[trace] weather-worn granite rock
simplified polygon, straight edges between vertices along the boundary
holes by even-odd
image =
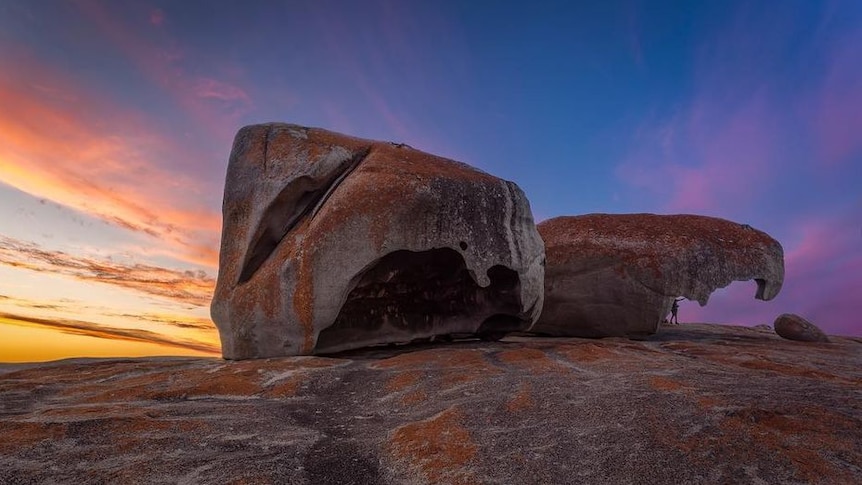
[[[528,201],[518,186],[463,164],[394,144],[354,138],[319,129],[275,123],[243,127],[236,136],[228,167],[223,208],[224,220],[217,286],[210,311],[220,333],[224,357],[236,359],[323,353],[389,342],[401,342],[447,334],[478,334],[491,338],[531,326],[542,310],[544,247],[535,227]]]
[[[166,358],[71,360],[24,366],[0,365],[0,484],[52,483],[250,483],[329,484],[532,483],[601,484],[800,483],[862,484],[862,342],[833,336],[831,345],[803,345],[748,328],[684,324],[670,327],[647,340],[508,337],[500,342],[463,341],[451,344],[365,349],[329,357],[295,357],[235,362],[218,359]]]
[[[717,218],[692,215],[621,214],[591,214],[580,216],[554,218],[539,224],[538,229],[546,245],[545,296],[544,311],[532,331],[552,335],[591,337],[624,336],[638,338],[654,333],[669,311],[675,297],[684,297],[704,305],[713,291],[736,281],[755,280],[757,284],[756,299],[769,300],[776,296],[782,286],[784,274],[783,250],[780,244],[765,233],[748,226]]]
[[[795,314],[782,314],[775,319],[774,326],[775,332],[782,337],[791,340],[807,342],[828,342],[829,340],[825,333],[819,327],[800,316]]]

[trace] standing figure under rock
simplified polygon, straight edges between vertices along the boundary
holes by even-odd
[[[679,324],[678,317],[678,313],[679,307],[678,303],[685,299],[682,297],[673,300],[671,308],[671,317],[668,323],[673,324]]]

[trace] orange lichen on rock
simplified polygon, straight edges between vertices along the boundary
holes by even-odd
[[[188,420],[183,422],[153,419],[141,414],[141,416],[112,419],[104,419],[98,423],[98,433],[110,438],[111,443],[120,451],[124,453],[134,452],[140,443],[155,436],[169,437],[179,433],[188,433],[195,429],[197,424],[208,427],[203,421]]]
[[[717,398],[710,396],[701,395],[696,398],[696,402],[701,409],[708,411],[718,407],[725,404],[724,402]]]
[[[466,366],[475,363],[476,359],[476,354],[481,354],[481,350],[464,349],[439,348],[402,353],[393,357],[386,358],[372,364],[371,367],[378,369],[397,369],[401,370],[412,369],[420,369],[438,367],[444,364]]]
[[[203,376],[198,372],[179,373],[172,378],[175,387],[160,394],[166,397],[223,395],[232,396],[251,396],[260,392],[260,378],[259,373],[252,371],[245,371],[231,374],[221,373],[210,376]]]
[[[616,358],[621,358],[622,356],[614,351],[610,346],[601,343],[586,342],[573,345],[568,345],[557,350],[557,352],[574,363],[587,363]]]
[[[65,397],[74,397],[84,403],[129,402],[159,399],[174,400],[214,396],[250,397],[262,395],[272,397],[292,395],[301,384],[305,372],[344,364],[341,360],[321,357],[305,357],[294,359],[276,359],[241,362],[214,362],[208,366],[176,369],[167,362],[164,368],[142,369],[135,373],[121,373],[113,378],[100,380],[83,385],[64,389],[59,394]],[[285,380],[273,379],[272,375],[287,372],[296,373]]]
[[[764,357],[756,356],[752,356],[752,358],[744,360],[737,360],[733,361],[738,365],[749,369],[769,371],[788,376],[795,376],[846,383],[855,386],[860,384],[860,380],[847,380],[833,374],[809,368],[800,364],[794,364],[794,365],[776,362]]]
[[[372,368],[383,369],[396,368],[402,370],[425,370],[433,372],[442,372],[441,385],[445,388],[449,388],[474,381],[487,376],[500,373],[500,369],[489,362],[482,351],[474,349],[450,349],[440,348],[402,354],[397,356],[382,360],[372,365]]]
[[[290,397],[295,396],[305,379],[299,375],[294,375],[280,381],[264,392],[263,396],[277,398]]]
[[[554,218],[541,224],[540,231],[545,240],[560,241],[564,244],[549,246],[548,250],[564,260],[586,252],[606,256],[615,260],[621,258],[624,262],[642,264],[652,269],[661,268],[661,263],[657,258],[658,254],[670,254],[689,250],[694,244],[705,243],[721,246],[732,244],[740,248],[773,246],[777,242],[767,234],[751,227],[723,219],[696,215],[614,214],[596,214]],[[745,263],[754,264],[758,263],[748,251],[736,251],[733,257],[747,259]],[[652,252],[644,251],[645,245],[633,243],[648,242]]]
[[[676,448],[685,453],[692,465],[707,469],[719,464],[741,467],[745,463],[784,462],[781,467],[791,469],[795,479],[805,483],[858,483],[854,473],[838,463],[861,463],[862,454],[851,430],[862,429],[862,421],[818,406],[765,408],[758,406],[743,407],[709,396],[698,396],[695,401],[704,415],[714,418],[713,425],[698,430],[684,438],[691,431],[681,429],[671,421],[657,419],[656,410],[649,410],[647,418],[658,442]],[[677,384],[659,380],[657,388],[677,389]]]
[[[855,387],[862,384],[862,379],[845,377],[826,371],[827,367],[823,370],[810,367],[803,361],[780,362],[765,355],[757,349],[738,348],[731,352],[727,352],[724,348],[687,342],[669,342],[661,344],[664,348],[688,355],[706,359],[717,363],[731,365],[753,370],[778,374],[784,376],[800,377],[828,381]]]
[[[498,359],[502,362],[519,367],[532,373],[553,372],[564,372],[569,370],[566,366],[548,356],[543,350],[532,348],[522,348],[514,350],[506,350],[497,354]]]
[[[42,441],[47,440],[56,441],[63,438],[66,434],[67,426],[65,423],[46,423],[14,421],[0,421],[0,434],[3,438],[0,441],[0,452],[7,453],[25,447],[33,446]]]
[[[67,388],[60,392],[61,396],[72,398],[76,397],[80,402],[87,403],[122,402],[130,402],[153,399],[153,391],[160,389],[165,389],[164,382],[168,378],[164,373],[146,373],[139,375],[122,375],[116,379],[111,379],[93,383],[79,387]]]
[[[431,483],[472,484],[477,482],[475,475],[467,468],[477,454],[477,445],[472,441],[469,431],[460,424],[464,417],[458,408],[453,406],[427,420],[406,424],[397,428],[392,434],[387,448],[395,460],[401,464],[418,471]]]
[[[260,392],[259,380],[260,376],[257,372],[248,370],[236,374],[221,372],[208,375],[195,368],[194,370],[184,370],[168,373],[152,373],[95,384],[83,389],[67,389],[66,394],[87,392],[93,394],[82,401],[86,402],[126,402],[157,399],[182,399],[212,395],[251,396]]]
[[[387,390],[391,392],[403,391],[405,388],[414,386],[419,380],[421,376],[420,372],[414,369],[413,371],[401,372],[389,379],[386,386]]]
[[[79,421],[92,419],[119,418],[140,417],[144,412],[142,408],[134,405],[116,405],[115,403],[103,404],[83,405],[72,407],[47,408],[39,413],[39,418],[55,422]]]
[[[527,409],[532,408],[534,404],[532,397],[532,389],[530,383],[522,383],[517,393],[507,402],[506,407],[508,411],[513,413]]]
[[[683,451],[690,452],[707,447],[714,449],[718,446],[727,457],[710,456],[709,460],[721,459],[727,461],[734,460],[743,463],[761,450],[765,450],[791,462],[796,472],[796,478],[807,483],[856,483],[854,474],[830,461],[825,456],[836,454],[857,463],[862,462],[862,455],[853,439],[842,436],[841,430],[858,429],[862,424],[859,420],[838,414],[819,407],[812,406],[793,412],[781,412],[756,408],[746,408],[731,413],[720,421],[719,443],[714,442],[714,436],[708,438],[710,442],[705,442],[706,437],[698,434],[678,444]],[[830,477],[827,481],[822,477]]]
[[[251,362],[247,361],[235,363],[234,365],[247,367],[251,369],[259,368],[265,371],[261,386],[264,390],[261,396],[269,398],[282,398],[295,396],[304,383],[310,379],[313,372],[324,369],[345,365],[345,360],[321,357],[296,357],[281,359],[271,359]]]
[[[679,381],[662,376],[651,376],[648,380],[650,386],[657,390],[672,391],[690,390],[692,389]]]
[[[401,397],[400,403],[405,406],[414,406],[421,403],[428,401],[429,397],[425,391],[420,389],[408,393]]]
[[[298,280],[293,297],[293,305],[301,326],[303,342],[301,348],[301,352],[306,354],[310,353],[314,346],[314,342],[315,334],[313,326],[314,298],[314,283],[312,266],[307,258],[301,258],[299,262]]]

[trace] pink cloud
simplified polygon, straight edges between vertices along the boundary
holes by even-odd
[[[165,21],[165,16],[164,12],[160,9],[156,8],[151,11],[149,18],[151,24],[157,27],[162,26]]]
[[[186,57],[184,50],[169,34],[164,28],[160,30],[161,36],[152,36],[136,28],[134,24],[110,11],[109,5],[85,0],[77,0],[77,4],[81,13],[96,26],[104,37],[118,47],[130,61],[134,63],[148,79],[176,100],[177,104],[196,126],[201,127],[210,135],[217,138],[229,138],[233,136],[241,117],[252,109],[252,102],[245,89],[239,86],[239,79],[218,79],[213,75],[203,77],[190,74],[185,67]],[[242,71],[232,66],[216,66],[214,72],[235,74]]]
[[[745,214],[763,219],[764,215],[756,213],[757,199],[784,170],[794,170],[782,164],[785,160],[781,146],[790,136],[775,117],[781,110],[762,96],[755,96],[738,105],[727,115],[723,115],[717,104],[705,96],[698,100],[684,116],[677,116],[657,128],[643,128],[639,133],[636,151],[616,172],[629,185],[645,189],[661,201],[656,204],[661,211],[703,213],[727,217],[731,214]],[[832,334],[862,335],[862,304],[856,295],[862,294],[862,206],[849,210],[845,207],[818,217],[780,216],[788,224],[782,228],[786,273],[784,288],[775,300],[768,302],[754,300],[756,283],[736,283],[714,294],[706,308],[688,301],[681,309],[682,320],[745,324],[771,324],[780,313],[796,313],[811,320]]]
[[[862,335],[862,262],[862,205],[848,207],[848,194],[830,193],[822,188],[844,182],[841,170],[817,170],[825,164],[835,169],[862,157],[862,58],[862,31],[857,24],[845,23],[833,30],[835,18],[826,13],[816,34],[800,40],[799,18],[780,12],[769,26],[755,25],[750,10],[741,10],[730,25],[695,49],[694,96],[670,116],[645,120],[636,132],[629,155],[616,169],[619,179],[644,193],[640,203],[657,212],[692,212],[735,218],[754,224],[769,222],[768,230],[784,244],[786,276],[783,290],[773,302],[755,301],[755,282],[737,283],[715,293],[705,309],[690,301],[682,306],[682,320],[749,324],[772,323],[777,315],[787,312],[799,313],[833,334]],[[775,69],[777,54],[794,52],[803,72],[792,80],[783,79]],[[793,212],[804,206],[809,213]]]
[[[729,108],[705,96],[695,101],[690,110],[657,125],[651,120],[637,131],[634,151],[617,169],[617,175],[627,183],[651,193],[652,199],[662,201],[659,205],[660,210],[668,212],[712,212],[720,208],[727,211],[749,206],[758,193],[758,187],[770,177],[770,170],[778,160],[776,124],[770,105],[764,93],[758,92]]]
[[[786,274],[784,287],[776,299],[769,302],[753,300],[755,283],[736,283],[714,294],[706,307],[700,308],[693,302],[682,307],[684,321],[697,321],[734,323],[750,325],[765,323],[770,325],[780,313],[796,313],[812,321],[829,334],[862,336],[862,301],[858,300],[862,292],[862,207],[842,215],[800,220],[791,228],[792,240],[785,245],[785,258]]]
[[[200,307],[208,305],[215,285],[214,279],[202,271],[180,271],[147,264],[131,264],[119,263],[112,260],[73,255],[60,251],[50,251],[31,243],[0,236],[0,264],[16,268],[62,275],[88,282],[108,284],[167,299],[180,303]]]
[[[223,101],[238,101],[249,102],[250,100],[246,92],[239,87],[211,78],[198,78],[194,83],[193,88],[195,95],[202,98],[211,98]]]
[[[220,192],[220,187],[210,187],[196,176],[184,174],[165,160],[194,160],[203,157],[161,133],[148,119],[82,87],[66,74],[35,62],[25,56],[15,56],[13,69],[0,61],[0,132],[0,181],[37,197],[42,197],[136,232],[159,239],[172,248],[174,258],[212,267],[216,265],[215,248],[204,251],[201,244],[211,244],[220,230],[220,216],[216,207],[207,207],[199,193]],[[29,79],[45,80],[37,86],[31,86]]]
[[[691,211],[706,210],[730,203],[747,204],[757,192],[757,188],[770,174],[770,168],[776,160],[776,136],[773,132],[775,123],[771,118],[771,108],[762,93],[758,93],[739,105],[726,120],[708,124],[702,121],[702,115],[690,118],[689,135],[693,142],[694,158],[700,161],[700,166],[682,172],[682,177],[677,177],[676,191],[668,206],[669,211]]]

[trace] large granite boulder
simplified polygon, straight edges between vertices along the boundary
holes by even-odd
[[[333,352],[367,345],[407,341],[449,334],[474,334],[494,338],[512,330],[524,330],[534,323],[542,309],[544,249],[524,193],[515,185],[461,163],[430,155],[403,145],[359,139],[319,129],[276,123],[243,127],[237,134],[229,161],[223,205],[224,219],[217,285],[210,313],[219,330],[225,359],[239,359]]]
[[[798,315],[785,313],[777,317],[774,323],[775,333],[786,339],[805,342],[829,342],[828,337],[819,327]]]
[[[768,300],[774,298],[782,287],[784,273],[783,250],[780,244],[765,233],[748,226],[712,217],[687,215],[620,214],[592,214],[580,216],[553,218],[537,226],[546,246],[545,295],[544,311],[532,331],[552,335],[591,337],[624,336],[638,338],[655,333],[676,297],[684,297],[704,305],[713,291],[736,281],[755,280],[757,284],[756,299]]]

